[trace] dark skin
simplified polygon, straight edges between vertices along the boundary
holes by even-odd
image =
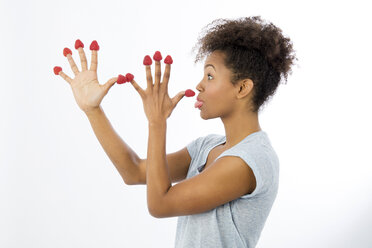
[[[246,79],[239,81],[237,85],[234,86],[230,81],[231,72],[223,63],[224,54],[220,51],[215,51],[206,58],[205,65],[204,76],[200,83],[196,87],[199,92],[200,90],[199,98],[204,101],[204,103],[200,110],[201,117],[206,120],[220,117],[224,125],[225,129],[226,143],[219,147],[226,150],[237,144],[247,136],[250,134],[261,130],[258,118],[258,114],[250,111],[252,91],[254,84],[251,79]],[[206,65],[210,64],[214,66],[214,67]]]
[[[240,158],[232,156],[223,157],[211,163],[209,167],[200,174],[172,186],[166,158],[166,135],[167,119],[185,92],[183,90],[172,99],[168,97],[167,88],[170,72],[170,65],[166,65],[163,82],[160,84],[161,70],[160,62],[156,61],[155,66],[155,83],[153,85],[150,66],[146,66],[147,88],[145,92],[133,79],[132,83],[142,98],[145,112],[149,122],[149,132],[146,168],[147,200],[149,211],[152,216],[160,218],[166,217],[187,215],[199,213],[212,209],[245,194],[253,192],[256,186],[255,177],[250,167]],[[217,71],[213,72],[216,80],[207,81],[207,77],[203,77],[197,88],[200,92],[200,98],[206,102],[201,108],[201,116],[205,119],[214,118],[220,116],[224,123],[227,136],[226,143],[222,147],[226,149],[238,143],[248,135],[253,132],[260,130],[257,117],[246,109],[250,99],[253,83],[250,79],[242,80],[237,86],[233,86],[228,80],[230,71],[223,65],[221,54],[215,52],[207,58],[206,64],[210,63],[214,65]]]
[[[150,66],[146,66],[147,90],[141,89],[134,80],[130,81],[143,99],[145,114],[149,121],[149,134],[146,166],[147,190],[147,200],[149,211],[152,216],[160,218],[165,217],[188,215],[200,213],[210,210],[235,199],[245,194],[253,192],[256,186],[255,177],[250,167],[240,158],[233,156],[225,156],[213,162],[198,175],[182,181],[172,187],[166,159],[166,121],[179,101],[183,98],[185,91],[181,91],[171,99],[168,94],[168,83],[170,72],[170,65],[166,65],[163,82],[160,83],[161,72],[160,67],[160,62],[155,62],[155,86],[152,81]],[[253,83],[250,79],[244,80],[234,87],[228,80],[229,71],[223,66],[221,58],[218,53],[213,53],[207,59],[207,63],[211,63],[217,68],[215,72],[209,72],[215,77],[208,82],[209,77],[204,77],[197,87],[200,92],[200,98],[206,102],[201,108],[201,115],[203,119],[221,117],[225,125],[226,135],[226,141],[225,148],[235,145],[259,125],[255,126],[255,117],[248,112],[246,106],[249,102],[250,93],[253,87]],[[75,75],[73,80],[61,71],[59,75],[65,79],[71,86],[76,100],[80,108],[86,112],[93,111],[97,108],[109,89],[116,82],[117,77],[112,78],[103,85],[99,84],[97,78],[97,51],[92,51],[92,67],[88,70],[83,49],[79,47],[79,53],[83,70],[79,72],[70,54],[66,56]],[[207,70],[211,70],[209,66]]]

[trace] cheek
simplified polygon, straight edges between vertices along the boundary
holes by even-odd
[[[233,94],[230,89],[225,88],[221,87],[212,87],[208,88],[208,94],[206,94],[206,98],[205,99],[207,104],[210,108],[211,111],[213,109],[224,112],[231,110],[233,103],[232,105],[233,99]]]

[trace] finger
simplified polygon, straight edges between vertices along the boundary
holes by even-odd
[[[110,79],[102,86],[104,86],[105,94],[107,94],[107,93],[111,87],[115,84],[118,78],[119,77],[114,77]]]
[[[160,86],[161,74],[161,65],[160,61],[162,60],[162,56],[160,51],[156,51],[153,56],[153,58],[155,61],[155,83],[154,87],[155,91],[158,91]]]
[[[81,62],[81,65],[82,71],[86,71],[87,69],[87,61],[85,53],[83,48],[81,47],[79,47],[78,50]]]
[[[176,96],[172,98],[172,102],[174,106],[175,107],[178,103],[185,95],[185,91],[180,91],[182,92],[179,92]]]
[[[79,72],[79,71],[71,55],[72,54],[67,54],[66,56],[68,60],[72,70],[75,75],[76,76]]]
[[[92,50],[91,61],[90,70],[93,71],[97,71],[98,61],[97,56],[98,58],[98,52],[96,50]]]
[[[166,64],[165,69],[164,75],[163,76],[163,80],[161,85],[163,85],[163,86],[166,90],[167,92],[168,90],[168,84],[170,76],[171,67],[170,64]]]
[[[154,89],[156,93],[159,89],[161,76],[161,65],[160,61],[155,61],[155,80]]]
[[[145,91],[138,85],[134,79],[129,82],[132,84],[132,85],[140,95],[142,98],[145,96]]]
[[[153,81],[151,73],[151,66],[149,65],[147,65],[145,66],[146,72],[147,88],[151,90],[152,90],[153,86],[152,79]]]
[[[69,76],[68,76],[62,71],[60,71],[59,74],[64,80],[70,84],[71,84],[72,80]]]

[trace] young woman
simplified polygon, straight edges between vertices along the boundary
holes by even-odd
[[[206,32],[198,41],[199,49],[195,62],[206,56],[203,78],[196,87],[199,92],[195,106],[204,120],[220,117],[225,127],[225,135],[211,134],[193,140],[184,149],[167,155],[165,150],[166,134],[166,121],[179,101],[184,97],[186,91],[181,91],[172,99],[168,96],[167,87],[170,75],[170,63],[166,63],[163,81],[160,83],[161,71],[160,59],[155,61],[155,83],[153,84],[150,64],[146,65],[147,87],[145,91],[130,77],[131,83],[142,99],[145,112],[149,122],[149,133],[147,159],[142,159],[116,134],[100,106],[101,100],[119,77],[112,78],[104,85],[100,85],[97,80],[97,49],[92,51],[92,60],[91,69],[87,69],[86,59],[82,46],[78,47],[82,68],[80,73],[69,53],[67,57],[76,76],[73,80],[61,71],[56,72],[70,84],[79,107],[85,112],[99,141],[127,185],[147,184],[147,201],[150,214],[158,218],[178,216],[175,247],[255,247],[277,194],[279,178],[279,160],[266,132],[261,129],[258,118],[259,111],[275,92],[282,77],[287,78],[295,58],[290,40],[282,35],[281,30],[271,23],[266,23],[258,16],[234,20],[218,19],[209,24],[210,28]]]

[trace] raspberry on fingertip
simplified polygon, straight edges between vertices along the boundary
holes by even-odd
[[[127,82],[131,82],[134,78],[134,76],[130,73],[128,73],[124,76],[127,78]]]
[[[77,49],[81,47],[84,48],[84,44],[80,41],[82,40],[77,39],[75,42],[75,49]]]
[[[191,97],[195,95],[195,92],[193,90],[189,89],[188,88],[185,92],[185,96],[187,97]]]
[[[127,78],[124,76],[120,74],[118,76],[117,82],[118,84],[122,84],[126,82],[127,82]]]
[[[59,75],[59,72],[62,71],[62,68],[58,66],[55,66],[54,69],[54,73],[55,75]]]
[[[65,57],[69,54],[73,55],[72,54],[72,51],[68,48],[64,48],[63,53],[63,54]]]

